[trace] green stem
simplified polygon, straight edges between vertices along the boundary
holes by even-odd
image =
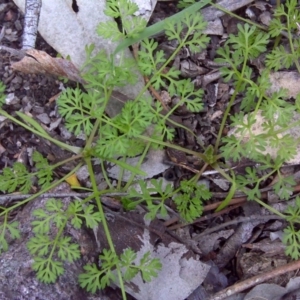
[[[272,133],[272,135],[276,135],[284,133],[289,130],[297,127],[300,125],[300,120],[289,124],[287,127],[274,130]]]
[[[261,200],[259,198],[255,197],[255,201],[261,205],[262,206],[266,208],[266,209],[274,214],[278,215],[280,217],[285,220],[286,218],[286,216],[275,209],[267,204]],[[245,189],[243,189],[242,190],[245,194]]]
[[[260,107],[261,103],[263,99],[263,95],[261,92],[258,100],[259,101],[257,101],[255,109],[253,113],[256,115]]]
[[[19,125],[28,130],[36,135],[48,140],[55,144],[63,149],[67,150],[76,154],[79,154],[82,150],[82,148],[69,145],[62,142],[56,139],[51,137],[50,135],[46,135],[36,130],[15,118],[10,115],[4,111],[5,110],[0,109],[0,114],[6,117],[15,123]]]
[[[85,146],[85,149],[87,149],[91,148],[95,135],[96,137],[97,131],[98,129],[101,124],[102,120],[102,115],[100,116],[98,116],[92,130],[91,134],[90,134]],[[107,91],[107,90],[108,89],[104,88],[105,98],[105,102],[102,104],[106,107],[109,100],[111,96],[112,92],[112,90]]]
[[[12,211],[17,208],[27,203],[44,194],[48,191],[54,188],[64,181],[78,170],[82,165],[82,163],[79,163],[75,168],[66,175],[57,181],[53,183],[48,187],[38,192],[25,200],[19,202],[14,205],[9,207],[6,210],[5,208],[5,213]],[[0,213],[0,216],[4,214],[2,213]]]
[[[140,168],[141,165],[145,158],[145,157],[149,150],[151,143],[147,143],[147,144],[141,156],[137,165],[135,166],[138,168]],[[130,178],[125,186],[123,190],[125,190],[126,191],[132,183],[133,180],[135,176],[135,174],[132,174],[130,177]]]
[[[261,200],[259,198],[255,197],[255,201],[273,213],[279,216],[283,219],[286,219],[285,215],[281,213]],[[226,179],[233,184],[233,179],[220,168],[219,167],[218,165],[214,165],[213,167]],[[247,196],[247,192],[246,188],[241,188],[241,191],[245,193]]]
[[[241,79],[238,83],[236,88],[234,92],[231,97],[226,109],[223,117],[222,120],[218,134],[214,149],[215,153],[218,151],[221,139],[225,125],[226,122],[231,108],[234,102],[239,91],[240,86],[241,86],[242,81]]]
[[[227,10],[221,6],[215,3],[210,2],[210,4],[219,10],[223,11],[225,14],[229,15],[234,18],[242,21],[249,24],[256,26],[256,27],[261,29],[265,31],[267,31],[267,27],[263,26],[248,19],[246,19],[232,12]]]
[[[10,212],[6,209],[1,207],[4,211],[4,216],[3,226],[1,226],[1,233],[0,240],[3,241],[5,240],[5,234],[7,231],[6,226],[7,228],[8,218],[8,212]],[[4,247],[1,244],[1,248],[5,251]],[[0,216],[3,215],[3,213],[1,213]]]
[[[101,122],[101,118],[97,118],[97,119],[94,125],[91,133],[87,141],[86,142],[85,149],[87,149],[91,147],[93,140],[97,132],[97,130]]]
[[[59,230],[57,234],[53,243],[53,245],[50,253],[47,259],[48,263],[47,264],[47,268],[50,269],[51,269],[49,263],[51,262],[49,261],[54,261],[54,259],[52,259],[53,256],[55,252],[55,250],[57,246],[59,239],[62,234],[64,230],[66,225],[67,225],[68,218],[66,218],[64,222],[59,226]]]
[[[103,159],[100,159],[101,168],[103,176],[106,182],[110,189],[113,189],[113,187],[108,177],[107,172],[104,165]]]
[[[90,176],[92,187],[94,192],[95,198],[97,205],[101,218],[102,224],[107,240],[110,249],[115,256],[118,257],[111,237],[107,222],[105,216],[104,212],[100,199],[99,195],[97,192],[98,190],[96,180],[94,174],[92,163],[90,158],[86,158],[85,160],[87,165]],[[124,284],[119,263],[117,263],[116,266],[118,276],[123,299],[126,299],[126,296]]]
[[[50,165],[51,168],[54,169],[69,162],[73,161],[77,159],[81,159],[82,158],[82,154],[78,154],[74,156],[68,158],[53,165]]]
[[[237,85],[233,94],[230,99],[229,104],[228,104],[224,114],[218,134],[214,149],[215,151],[215,153],[217,153],[221,139],[224,128],[231,108],[237,95],[239,92],[242,84],[245,71],[247,65],[248,55],[247,47],[248,41],[249,40],[245,39],[245,43],[246,43],[245,49],[246,53],[244,53],[244,60],[242,69],[240,74],[239,75],[239,79]]]
[[[117,190],[120,190],[121,189],[122,181],[125,170],[124,168],[121,168],[118,175],[117,185],[116,189],[117,187]],[[124,156],[119,160],[122,160],[125,164],[126,162],[127,156],[126,155]],[[134,174],[130,175],[134,177],[135,176]]]
[[[290,16],[292,16],[294,15],[293,12],[288,11],[290,12],[287,15],[287,23],[288,31],[287,29],[289,44],[290,44],[290,48],[294,58],[295,57],[297,58],[295,59],[294,60],[295,64],[299,73],[300,73],[300,67],[298,59],[298,57],[295,53],[294,48],[292,37],[292,30],[290,22]]]
[[[205,161],[206,157],[204,154],[198,152],[185,148],[181,147],[177,145],[165,142],[158,140],[156,140],[147,136],[138,135],[137,138],[153,143],[157,144],[171,148],[184,152],[188,154],[194,155],[194,156],[198,157],[204,161]]]

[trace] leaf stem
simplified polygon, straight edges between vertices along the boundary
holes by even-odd
[[[69,145],[62,142],[56,139],[51,137],[50,135],[46,135],[43,133],[36,130],[15,118],[4,111],[5,110],[0,109],[0,114],[6,117],[15,123],[19,125],[38,136],[39,136],[50,141],[63,149],[67,150],[76,154],[79,154],[82,150],[82,148],[74,146]]]
[[[117,255],[110,233],[106,219],[102,205],[100,199],[98,192],[98,190],[96,180],[94,174],[92,163],[90,158],[86,158],[85,160],[87,165],[90,176],[92,187],[94,192],[95,198],[97,205],[101,218],[103,228],[109,245],[110,249],[115,256],[117,257]],[[120,267],[119,263],[117,263],[116,266],[120,287],[122,294],[123,299],[126,299],[126,296],[124,284]]]
[[[245,71],[248,58],[248,53],[249,51],[247,45],[248,47],[248,40],[246,37],[245,41],[245,45],[246,44],[244,48],[245,49],[243,66],[241,71],[239,75],[239,79],[234,92],[230,99],[229,103],[226,108],[220,127],[217,138],[216,143],[214,148],[215,152],[216,153],[217,153],[221,139],[224,128],[231,108],[237,95],[240,91],[242,84]]]
[[[150,137],[146,136],[138,135],[137,138],[153,143],[157,144],[171,148],[184,152],[188,154],[194,155],[194,156],[198,157],[204,161],[205,161],[206,157],[204,154],[198,152],[185,148],[181,147],[177,145],[166,142],[164,142],[160,140],[156,140]]]
[[[235,100],[240,88],[242,82],[240,79],[235,90],[231,97],[229,102],[226,108],[220,127],[217,138],[214,148],[215,154],[218,151],[221,139],[225,125],[226,122],[231,108]]]
[[[242,21],[249,24],[256,26],[256,27],[261,29],[265,31],[267,31],[267,27],[259,24],[248,19],[246,19],[228,10],[227,10],[221,6],[216,3],[213,3],[211,0],[210,5],[211,5],[219,10],[223,11],[226,15],[229,15],[234,18]]]
[[[293,14],[293,11],[292,13],[288,7],[288,14],[286,15],[287,19],[287,23],[288,31],[287,29],[289,44],[290,44],[290,48],[294,58],[297,58],[295,59],[294,60],[295,64],[299,73],[300,73],[300,67],[298,59],[298,55],[295,54],[295,52],[292,37],[292,30],[291,21],[290,19]]]
[[[139,160],[139,161],[136,166],[137,168],[141,168],[140,167],[146,156],[146,155],[148,152],[150,148],[151,143],[149,141],[146,146]],[[132,174],[130,178],[123,189],[124,190],[126,191],[132,183],[133,180],[135,176],[135,174]]]
[[[50,186],[40,191],[26,199],[17,203],[16,204],[5,209],[5,213],[6,213],[15,209],[29,202],[42,195],[48,191],[54,188],[64,181],[78,170],[82,165],[82,163],[79,163],[76,167],[63,177],[50,185]],[[2,213],[4,212],[0,213],[0,216],[4,214]]]
[[[255,197],[255,201],[268,210],[275,214],[279,216],[283,219],[286,219],[286,216],[278,211],[261,200],[259,198]],[[214,167],[224,178],[231,182],[231,184],[235,184],[235,183],[232,178],[228,175],[216,164]],[[247,196],[247,192],[246,188],[241,188],[241,191],[245,193]],[[222,203],[221,204],[222,206]]]

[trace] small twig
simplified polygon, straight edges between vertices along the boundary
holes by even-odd
[[[158,92],[154,89],[152,85],[150,83],[149,88],[149,89],[153,95],[156,99],[157,100],[161,103],[166,112],[170,111],[169,110],[169,109],[164,102]],[[149,82],[149,78],[145,76],[144,75],[144,80],[146,84]]]
[[[209,298],[209,300],[219,300],[226,299],[231,296],[250,288],[268,280],[288,272],[294,271],[300,268],[300,260],[298,260],[290,263],[286,265],[276,268],[269,272],[257,275],[248,279],[233,285],[217,293]]]
[[[207,215],[201,217],[194,220],[193,222],[189,223],[182,223],[174,225],[170,227],[169,226],[169,230],[174,230],[180,228],[181,228],[192,225],[196,223],[207,221],[212,219],[213,218],[217,217],[226,213],[228,213],[232,210],[235,209],[240,206],[240,204],[236,204],[227,207],[221,211],[217,212]],[[174,217],[172,220],[172,223],[167,223],[165,222],[165,226],[168,226],[178,221],[179,221],[179,218],[175,219]],[[166,225],[166,224],[170,224],[168,225]]]
[[[0,50],[9,52],[10,54],[20,60],[26,55],[26,51],[24,50],[20,50],[16,49],[1,45],[0,48]]]
[[[3,26],[0,33],[0,44],[2,40],[4,38],[5,32],[5,26]]]
[[[240,205],[246,202],[247,202],[247,196],[243,195],[242,196],[238,196],[234,195],[234,198],[231,199],[229,204],[227,205],[234,205],[238,204]],[[214,210],[223,202],[221,201],[220,201],[210,204],[204,206],[203,210],[204,212]],[[225,199],[227,197],[225,196],[221,197]],[[215,198],[215,196],[213,193],[213,198]],[[226,193],[225,193],[226,195],[228,194]]]
[[[251,215],[253,216],[245,217],[240,217],[233,219],[235,220],[229,221],[227,222],[206,230],[200,234],[199,234],[193,239],[197,241],[202,237],[206,235],[222,229],[226,227],[231,225],[235,225],[239,223],[254,221],[259,220],[263,220],[267,221],[273,219],[282,219],[280,216],[276,215]]]
[[[39,198],[56,198],[71,197],[86,198],[92,195],[93,194],[92,192],[84,193],[77,193],[73,192],[75,193],[46,193],[42,195],[39,196]],[[4,205],[6,202],[23,200],[29,198],[33,196],[33,194],[18,194],[20,195],[14,194],[11,194],[7,195],[0,195],[0,205]],[[106,194],[101,194],[101,196],[112,196],[110,197],[117,196],[124,196],[128,194],[126,193],[108,193]]]

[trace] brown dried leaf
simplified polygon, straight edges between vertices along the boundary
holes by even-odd
[[[62,76],[74,81],[81,82],[79,83],[84,83],[84,82],[79,73],[79,72],[72,62],[61,58],[54,58],[49,55],[43,51],[32,49],[26,50],[26,55],[19,61],[12,64],[12,68],[19,71],[24,73],[43,74],[53,75],[58,76]]]

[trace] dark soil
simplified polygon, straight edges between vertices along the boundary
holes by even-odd
[[[3,108],[9,113],[13,115],[15,111],[22,109],[25,112],[34,116],[39,116],[44,117],[45,125],[49,125],[53,118],[46,118],[55,110],[55,101],[49,102],[50,99],[61,91],[62,83],[57,79],[42,75],[30,74],[26,74],[15,71],[11,68],[11,63],[17,60],[11,54],[5,51],[1,51],[0,58],[0,78],[6,87],[5,93],[10,100]],[[15,160],[16,156],[19,156],[23,149],[39,145],[43,148],[39,139],[33,136],[24,129],[16,125],[0,124],[0,142],[5,151],[0,156],[0,168],[11,165]],[[22,49],[23,16],[12,1],[1,1],[0,22],[0,28],[5,27],[5,33],[1,44],[15,49]],[[38,35],[36,45],[36,49],[43,50],[52,56],[56,56],[56,51],[52,48]]]

